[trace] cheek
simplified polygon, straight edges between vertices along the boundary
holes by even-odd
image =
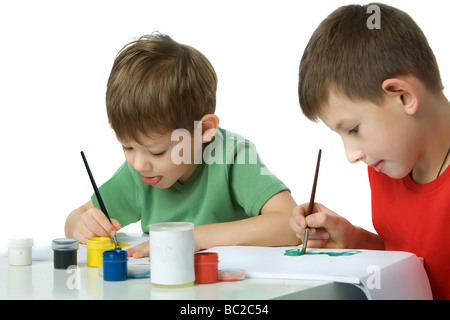
[[[383,122],[373,122],[378,125],[369,126],[365,128],[364,132],[361,132],[361,136],[364,143],[366,152],[376,159],[387,160],[398,157],[398,153],[402,151],[399,148],[403,145],[402,140],[399,136],[398,129],[395,125],[389,122]]]
[[[124,152],[125,158],[129,165],[130,164],[133,168],[134,161],[134,157],[132,153],[133,152],[128,151],[126,152]]]
[[[388,129],[385,130],[383,147],[385,150],[386,155],[392,155],[391,157],[395,160],[399,161],[404,162],[413,157],[413,156],[418,148],[417,140],[411,135],[410,131],[397,127],[388,131]]]
[[[161,175],[165,175],[167,176],[179,174],[181,172],[183,172],[183,167],[186,166],[182,163],[178,165],[173,162],[171,158],[170,153],[169,155],[157,160],[158,161],[154,161],[154,167]]]
[[[394,179],[402,178],[412,170],[417,154],[418,147],[414,140],[407,134],[394,130],[388,131],[386,130],[378,135],[379,139],[373,140],[369,151],[373,158],[387,161],[385,172],[387,175]]]
[[[396,152],[395,143],[387,137],[380,137],[379,139],[375,139],[369,142],[368,145],[368,153],[377,159],[384,160],[382,159],[386,160],[386,158],[391,158],[394,152],[395,154]]]

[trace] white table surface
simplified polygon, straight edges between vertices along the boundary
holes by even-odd
[[[51,249],[51,239],[50,244],[33,248],[33,260],[30,266],[9,266],[7,252],[0,253],[0,299],[115,299],[198,300],[254,300],[277,299],[365,299],[363,292],[358,288],[350,284],[337,283],[329,281],[309,280],[264,279],[249,278],[241,281],[231,282],[220,282],[212,284],[195,284],[189,287],[181,288],[165,288],[152,286],[150,278],[138,279],[129,279],[125,281],[115,282],[104,281],[99,275],[98,268],[86,267],[86,250],[82,245],[78,251],[78,263],[76,269],[68,270],[59,270],[53,268],[53,253]],[[123,239],[129,236],[118,233],[118,238]]]

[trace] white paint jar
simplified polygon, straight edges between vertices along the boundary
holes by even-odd
[[[167,286],[187,286],[192,285],[195,279],[194,264],[194,236],[193,238],[194,224],[187,222],[168,222],[166,223],[158,223],[149,225],[150,257],[150,272],[152,284]]]
[[[9,265],[14,266],[24,266],[31,265],[32,261],[32,247],[34,243],[33,237],[25,235],[13,235],[8,238],[8,259]]]

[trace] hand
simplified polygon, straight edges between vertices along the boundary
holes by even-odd
[[[121,229],[121,225],[116,219],[111,219],[111,223],[102,211],[94,207],[92,207],[82,212],[80,212],[74,216],[79,218],[75,220],[74,226],[72,230],[72,236],[80,241],[80,243],[86,243],[88,238],[97,237],[111,237],[116,235],[117,231]]]
[[[351,247],[350,240],[354,231],[354,227],[349,221],[330,210],[321,204],[317,203],[314,204],[313,213],[304,219],[306,214],[307,214],[309,203],[294,207],[289,223],[293,231],[296,232],[297,237],[303,240],[305,228],[308,226],[310,230],[307,247],[313,247],[317,248],[321,247],[328,248],[347,248]]]
[[[128,257],[139,258],[141,258],[149,256],[149,241],[145,241],[145,242],[130,248],[126,251],[128,252]]]
[[[141,258],[149,256],[150,250],[149,246],[149,242],[148,240],[136,246],[127,249],[128,255],[128,257],[139,258]],[[195,251],[200,250],[200,249],[196,244],[195,247]]]

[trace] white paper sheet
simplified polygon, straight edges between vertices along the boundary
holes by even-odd
[[[365,293],[368,298],[395,299],[431,299],[431,291],[425,271],[418,258],[413,253],[371,250],[360,250],[362,253],[346,256],[313,255],[293,256],[285,256],[284,252],[293,247],[257,247],[232,246],[228,247],[215,247],[206,251],[217,252],[219,256],[219,269],[232,269],[236,268],[245,269],[247,278],[257,278],[299,279],[316,280],[325,280],[353,284],[359,286]],[[347,250],[309,249],[309,251],[332,252],[339,252]]]

